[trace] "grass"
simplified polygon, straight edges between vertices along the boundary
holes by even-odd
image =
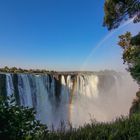
[[[117,119],[113,122],[108,123],[104,123],[92,122],[91,124],[87,124],[82,127],[80,127],[77,129],[71,128],[70,130],[66,131],[65,130],[61,131],[56,131],[50,132],[41,140],[140,140],[140,114],[135,114],[130,117],[122,117]]]

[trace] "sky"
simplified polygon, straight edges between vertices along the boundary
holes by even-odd
[[[70,70],[99,70],[108,69],[121,70],[125,67],[121,58],[122,50],[117,46],[118,36],[119,35],[128,31],[132,31],[133,35],[138,32],[138,28],[140,28],[140,24],[134,24],[130,21],[123,25],[119,28],[111,32],[107,30],[107,28],[102,26],[103,24],[104,11],[103,10],[104,0],[38,0],[0,0],[0,67],[7,66],[11,67],[14,66],[24,68],[38,68],[43,69],[63,71]]]

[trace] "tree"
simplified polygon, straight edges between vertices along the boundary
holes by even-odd
[[[18,106],[14,104],[14,100],[8,98],[5,100],[1,95],[0,100],[0,138],[1,138],[9,140],[23,140],[27,139],[30,140],[34,139],[38,139],[42,137],[47,134],[48,131],[46,126],[42,124],[38,121],[35,118],[35,111],[31,108],[26,107]]]
[[[103,25],[107,27],[110,30],[116,28],[124,21],[129,19],[130,18],[134,18],[133,22],[135,23],[140,22],[140,0],[106,0],[104,6],[104,13],[105,11],[104,21]]]
[[[140,0],[107,0],[105,1],[104,10],[105,14],[104,19],[104,26],[105,26],[110,30],[118,27],[122,22],[131,18],[133,18],[133,22],[135,23],[140,22]],[[120,39],[118,44],[120,45],[123,50],[123,58],[125,64],[126,62],[128,66],[128,70],[140,86],[140,33],[133,37],[132,38],[132,34],[130,32],[126,32],[124,35],[120,35],[119,38]],[[140,91],[138,91],[136,95],[137,97],[133,102],[133,104],[130,110],[130,114],[140,112],[140,97],[139,95]]]
[[[105,14],[104,19],[104,26],[107,26],[108,30],[110,30],[116,28],[124,21],[134,17],[134,22],[140,22],[140,0],[107,0],[105,1],[104,10]],[[140,33],[137,35],[133,37],[132,36],[130,32],[125,33],[127,34],[121,35],[119,37],[120,40],[118,44],[120,45],[123,50],[123,57],[124,63],[127,63],[128,65],[128,69],[135,80],[140,84]]]
[[[127,32],[126,34],[119,36],[119,38],[120,40],[118,44],[123,48],[123,57],[124,63],[127,63],[128,65],[128,70],[140,86],[140,33],[137,35],[133,37],[132,36],[130,32]],[[139,90],[136,94],[136,99],[134,99],[132,107],[130,109],[130,115],[134,113],[140,113],[140,92]]]
[[[139,44],[140,40],[140,33],[137,35],[133,37],[132,36],[130,32],[127,32],[123,35],[119,36],[120,42],[119,40],[119,44],[118,42],[119,46],[121,46],[123,50],[123,57],[124,63],[127,63],[128,65],[128,70],[136,81],[137,81],[139,85],[140,83],[140,42]]]

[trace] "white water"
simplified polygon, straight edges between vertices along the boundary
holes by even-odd
[[[12,80],[12,76],[10,74],[6,74],[6,85],[7,83],[6,87],[7,91],[7,95],[10,96],[14,93],[14,88]]]
[[[98,121],[110,121],[121,115],[127,115],[133,99],[138,88],[136,84],[128,75],[118,74],[112,75],[114,74],[107,74],[95,75],[95,74],[63,75],[56,76],[52,75],[42,75],[22,74],[18,74],[18,81],[17,85],[20,99],[20,105],[34,107],[37,112],[36,118],[42,121],[40,122],[47,124],[50,128],[53,123],[55,128],[58,128],[61,120],[67,123],[71,122],[75,128],[76,127],[90,121],[90,120],[95,118]],[[15,93],[14,89],[13,76],[12,74],[6,74],[6,78],[7,96],[11,95]]]

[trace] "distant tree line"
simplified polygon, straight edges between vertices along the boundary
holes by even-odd
[[[30,73],[41,74],[54,73],[55,73],[55,71],[51,71],[44,69],[25,69],[13,67],[9,68],[8,66],[3,67],[5,68],[0,68],[0,72],[9,73]]]

